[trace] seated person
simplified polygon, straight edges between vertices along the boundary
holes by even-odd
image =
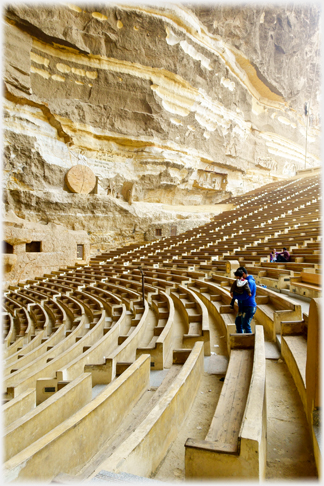
[[[272,249],[274,250],[270,253],[270,262],[276,262],[277,260],[277,254],[276,249]]]
[[[243,279],[243,270],[239,269],[237,269],[234,273],[235,276],[238,277],[234,282],[231,287],[230,293],[232,298],[232,300],[230,304],[230,306],[233,310],[234,306],[235,298],[233,298],[233,294],[235,293],[236,295],[236,299],[238,303],[239,310],[239,314],[243,313],[242,312],[242,302],[239,298],[239,296],[243,296],[244,290],[248,293],[249,296],[251,296],[251,291],[248,282],[244,277]]]
[[[284,247],[282,252],[278,253],[277,254],[277,262],[288,262],[290,258],[290,255],[286,248]]]

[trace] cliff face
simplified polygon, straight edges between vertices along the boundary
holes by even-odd
[[[49,7],[17,5],[5,9],[4,104],[4,209],[30,221],[53,222],[74,229],[87,229],[94,243],[111,244],[131,238],[141,238],[152,222],[171,223],[193,216],[185,209],[190,205],[212,205],[276,179],[293,175],[305,166],[306,132],[307,136],[307,167],[318,166],[320,153],[320,52],[320,14],[318,6],[253,7],[151,6],[116,6],[112,7],[76,5]],[[310,103],[309,116],[304,115],[304,102]],[[203,223],[201,212],[192,224]],[[69,172],[79,164],[79,172]]]

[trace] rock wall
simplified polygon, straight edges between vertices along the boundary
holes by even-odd
[[[38,223],[32,223],[19,218],[10,211],[5,221],[3,221],[3,237],[5,242],[2,247],[3,257],[2,267],[3,273],[3,288],[38,277],[42,277],[46,273],[50,274],[52,271],[56,271],[60,268],[64,268],[77,264],[85,264],[89,263],[90,255],[90,244],[89,237],[85,231],[73,231],[56,224],[50,223],[46,225]]]
[[[173,225],[185,219],[191,227],[206,222],[212,213],[209,207],[274,180],[291,176],[304,167],[317,167],[320,163],[320,6],[226,7],[191,5],[81,5],[33,6],[23,5],[8,5],[5,10],[4,101],[4,175],[3,179],[4,213],[13,210],[17,216],[32,222],[61,224],[70,229],[88,231],[93,249],[105,248],[129,241],[142,240],[152,224],[161,222]],[[187,206],[206,206],[204,214],[190,211]],[[304,110],[304,103],[308,102],[308,116]]]

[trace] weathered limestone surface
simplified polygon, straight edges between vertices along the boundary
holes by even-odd
[[[192,214],[185,209],[190,205],[213,205],[276,179],[293,175],[305,166],[306,128],[307,123],[307,168],[320,164],[320,14],[318,5],[257,7],[167,5],[95,6],[90,4],[48,6],[16,4],[5,8],[4,105],[4,136],[5,146],[3,188],[5,213],[11,210],[28,221],[61,224],[71,229],[87,229],[94,249],[143,238],[151,224],[173,225],[186,218],[192,227],[203,223],[211,216],[210,212]],[[67,171],[78,165],[86,166],[97,180],[89,194],[73,192],[66,181]],[[310,103],[309,117],[304,116],[304,101]],[[178,206],[173,212],[164,206]]]
[[[90,254],[90,246],[89,237],[85,231],[73,231],[54,223],[43,224],[26,221],[17,217],[10,211],[5,221],[3,221],[3,238],[12,248],[12,253],[4,253],[3,258],[3,285],[5,289],[10,284],[15,285],[20,282],[42,276],[46,273],[49,273],[61,267],[71,266],[77,263],[81,263],[85,264],[89,262]],[[77,258],[77,245],[83,245],[83,258]],[[38,251],[31,247],[29,250],[25,245],[33,242],[39,242]]]

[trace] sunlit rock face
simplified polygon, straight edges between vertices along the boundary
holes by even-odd
[[[318,6],[236,7],[163,5],[159,6],[103,6],[66,4],[55,7],[16,5],[5,9],[4,104],[4,211],[13,210],[17,216],[36,222],[62,224],[71,229],[88,231],[93,245],[106,246],[141,239],[152,223],[173,224],[187,218],[190,227],[206,222],[210,216],[209,212],[191,214],[186,207],[219,204],[229,198],[277,179],[294,175],[298,169],[318,166],[320,162],[320,15]],[[66,178],[69,170],[76,165],[86,165],[96,177],[95,188],[88,194],[73,192]],[[304,102],[308,102],[308,115],[305,116]]]

